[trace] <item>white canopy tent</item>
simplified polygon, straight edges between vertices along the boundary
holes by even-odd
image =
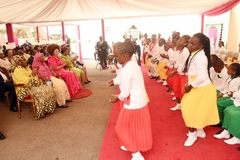
[[[4,29],[6,23],[12,23],[15,29],[17,27],[21,28],[25,26],[34,28],[36,26],[40,27],[51,26],[60,26],[62,21],[66,25],[80,25],[82,29],[85,26],[78,22],[89,20],[99,20],[104,19],[109,27],[107,20],[123,19],[125,24],[127,19],[133,23],[134,22],[133,18],[144,18],[152,19],[149,17],[164,17],[184,15],[200,15],[194,20],[190,18],[188,23],[195,23],[196,29],[198,33],[200,30],[200,18],[202,13],[218,7],[235,0],[198,0],[200,1],[184,0],[118,0],[33,0],[1,0],[0,9],[1,16],[0,19],[0,29]],[[113,32],[116,26],[110,26],[110,32]],[[99,24],[91,27],[102,27],[99,21]],[[141,25],[136,26],[140,29]],[[86,42],[85,47],[88,43]],[[92,28],[89,27],[88,30]],[[109,33],[110,37],[112,37]]]
[[[21,23],[58,22],[65,21],[74,21],[96,19],[123,18],[128,18],[150,16],[163,16],[170,15],[191,14],[202,13],[212,9],[226,3],[231,0],[201,0],[196,1],[188,0],[1,0],[0,7],[0,23],[12,23],[16,24]]]

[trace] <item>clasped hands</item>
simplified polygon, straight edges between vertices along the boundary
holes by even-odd
[[[193,85],[188,85],[188,84],[187,82],[184,86],[184,89],[185,93],[186,93],[190,92],[193,87],[191,86]]]

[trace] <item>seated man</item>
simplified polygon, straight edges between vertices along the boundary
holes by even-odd
[[[11,98],[11,100],[10,111],[17,112],[18,112],[18,110],[16,106],[17,102],[15,89],[14,86],[12,79],[12,78],[9,77],[9,76],[1,66],[0,68],[0,97],[3,97],[5,92],[10,92]]]

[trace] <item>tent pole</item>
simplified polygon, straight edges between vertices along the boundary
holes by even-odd
[[[49,32],[48,27],[46,27],[47,37],[48,44],[50,41]]]
[[[201,18],[201,33],[204,33],[204,15],[202,13]]]
[[[8,42],[8,48],[12,48],[10,49],[15,48],[14,34],[13,31],[12,24],[11,23],[7,23],[6,25],[6,29]]]
[[[78,37],[78,43],[79,51],[79,55],[81,62],[83,60],[82,56],[81,43],[81,38],[80,29],[80,25],[77,25]]]
[[[37,39],[38,45],[40,43],[39,30],[38,26],[37,25],[36,30]]]
[[[66,43],[65,38],[65,33],[64,22],[61,22],[62,30],[62,38],[63,44],[65,47]]]
[[[104,19],[101,19],[102,33],[102,37],[105,42],[105,30],[104,23]]]

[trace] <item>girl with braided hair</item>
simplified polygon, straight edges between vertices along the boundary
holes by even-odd
[[[210,42],[208,37],[201,33],[197,33],[191,38],[188,44],[188,49],[191,54],[188,58],[186,62],[186,67],[188,75],[188,82],[184,86],[185,93],[181,102],[182,115],[185,123],[188,128],[188,137],[183,146],[190,146],[194,144],[198,137],[205,138],[206,135],[203,128],[209,125],[219,124],[219,117],[218,113],[217,104],[216,89],[212,83],[209,77],[209,70],[211,66],[210,53]]]

